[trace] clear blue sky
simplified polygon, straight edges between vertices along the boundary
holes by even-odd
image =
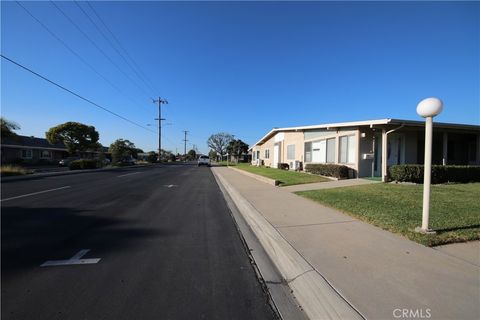
[[[169,100],[162,113],[170,125],[163,128],[165,149],[183,152],[183,130],[188,130],[189,150],[194,143],[203,152],[208,152],[206,140],[210,134],[223,131],[234,134],[251,145],[272,128],[382,118],[420,119],[415,110],[417,103],[425,97],[436,96],[444,100],[445,110],[435,121],[474,124],[480,124],[480,2],[299,2],[89,2],[147,78],[142,81],[109,44],[74,2],[55,2],[120,68],[121,72],[49,2],[20,2],[24,6],[108,81],[99,76],[44,29],[16,3],[1,1],[1,53],[105,107],[142,125],[154,122],[156,107],[148,98],[161,96]],[[22,125],[19,134],[43,137],[49,127],[68,121],[77,121],[95,126],[100,133],[100,142],[107,146],[117,138],[129,139],[145,151],[157,149],[157,135],[112,116],[1,59],[1,115]],[[113,39],[86,3],[81,1],[81,6],[115,45]]]

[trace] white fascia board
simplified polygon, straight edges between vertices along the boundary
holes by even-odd
[[[358,121],[335,123],[304,126],[293,127],[275,128],[270,131],[255,144],[251,148],[264,143],[272,134],[276,132],[287,131],[299,131],[319,129],[337,128],[341,127],[364,126],[386,125],[389,124],[403,124],[407,126],[424,126],[424,121],[408,120],[386,118],[386,119],[367,120],[363,121]],[[476,125],[459,124],[434,122],[434,127],[441,128],[472,130],[480,130],[480,126]]]
[[[381,119],[379,120],[371,120],[363,121],[349,122],[335,123],[315,125],[305,126],[292,127],[276,128],[273,129],[264,136],[256,143],[250,148],[252,148],[256,146],[264,143],[274,132],[289,131],[299,131],[315,129],[330,128],[343,127],[356,126],[367,125],[371,125],[388,124],[392,119]]]

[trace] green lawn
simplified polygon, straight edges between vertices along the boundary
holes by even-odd
[[[218,166],[227,166],[227,161],[221,161],[219,162],[212,162],[212,164],[214,164]],[[236,163],[234,162],[229,161],[228,164],[228,166],[236,166]]]
[[[422,214],[422,207],[423,185],[412,185],[378,184],[313,191],[296,192],[300,195],[334,208],[389,231],[399,233],[416,242],[429,246],[434,246],[448,243],[468,241],[480,239],[480,183],[464,184],[433,185],[431,192],[430,227],[438,233],[431,235],[425,235],[414,232],[415,227],[421,226]]]
[[[331,181],[330,179],[316,175],[284,170],[262,167],[250,166],[252,165],[244,163],[240,163],[235,166],[235,168],[243,170],[269,178],[274,179],[280,181],[280,186],[284,186],[300,184],[310,183]]]

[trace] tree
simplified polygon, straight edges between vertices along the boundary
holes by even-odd
[[[70,154],[75,154],[79,152],[90,150],[97,150],[98,148],[99,133],[96,131],[94,126],[88,126],[84,124],[76,122],[67,122],[51,128],[46,133],[46,137],[49,143],[54,144],[62,142],[66,146],[67,150]]]
[[[188,151],[187,156],[187,160],[191,161],[196,160],[196,157],[197,155],[195,150],[192,149]]]
[[[17,138],[17,134],[13,131],[20,129],[20,126],[14,122],[8,120],[2,117],[0,117],[1,129],[1,139],[13,138]]]
[[[209,137],[207,141],[207,146],[216,152],[221,155],[222,159],[224,154],[225,155],[227,150],[226,149],[228,145],[233,139],[233,135],[232,135],[228,133],[223,132],[215,134],[214,134]]]
[[[227,151],[230,155],[234,155],[238,161],[242,153],[243,154],[248,152],[249,145],[238,139],[236,140],[232,140],[227,147]]]
[[[112,162],[115,163],[119,163],[123,161],[124,160],[126,160],[137,157],[138,151],[138,150],[133,143],[128,140],[120,139],[118,139],[110,145],[109,150],[112,156]]]
[[[155,163],[157,160],[158,156],[156,152],[152,151],[151,151],[149,152],[148,153],[148,154],[146,158],[147,161],[151,163]]]
[[[208,155],[210,159],[215,160],[217,160],[217,152],[213,150],[210,150]]]

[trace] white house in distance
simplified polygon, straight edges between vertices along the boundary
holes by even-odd
[[[314,163],[326,163],[347,165],[351,170],[351,177],[363,177],[378,176],[385,180],[387,175],[387,166],[399,164],[423,164],[424,153],[425,125],[424,121],[418,121],[394,119],[372,120],[280,128],[274,128],[250,148],[252,152],[252,164],[269,166],[276,168],[278,163],[288,163],[291,170],[298,169],[299,165]],[[480,165],[480,125],[475,125],[444,123],[434,123],[433,132],[432,163],[444,165]]]

